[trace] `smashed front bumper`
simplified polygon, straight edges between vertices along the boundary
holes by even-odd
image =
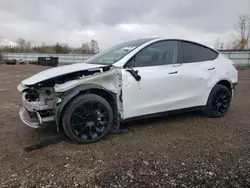
[[[49,122],[53,122],[54,121],[54,117],[53,115],[45,117],[42,116],[41,112],[45,112],[44,111],[53,109],[53,104],[51,103],[45,104],[45,102],[39,101],[35,101],[31,102],[27,101],[25,97],[26,93],[23,93],[22,98],[22,102],[23,106],[20,110],[19,115],[21,120],[27,125],[33,128],[37,129],[41,127],[41,125],[45,124]]]
[[[34,111],[34,114],[36,114],[36,117],[32,117],[29,111],[24,107],[23,106],[20,110],[19,115],[21,120],[27,125],[31,127],[36,129],[40,127],[39,124],[38,117],[37,119],[37,115]]]

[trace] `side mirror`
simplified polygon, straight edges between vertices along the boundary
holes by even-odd
[[[134,80],[140,81],[141,80],[141,76],[138,74],[138,70],[134,70],[135,62],[133,59],[130,63],[131,63],[131,66],[129,66],[126,68],[126,72],[127,71],[136,79]]]

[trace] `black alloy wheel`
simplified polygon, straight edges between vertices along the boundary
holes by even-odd
[[[205,114],[210,117],[214,117],[215,118],[224,116],[228,111],[230,107],[231,101],[232,96],[231,93],[227,87],[223,85],[217,84],[212,90],[209,96],[205,110]]]
[[[113,120],[113,112],[111,107],[109,103],[103,98],[97,95],[93,94],[84,94],[77,97],[66,107],[63,118],[63,126],[65,131],[69,138],[80,143],[88,143],[97,141],[103,138],[108,133],[112,126]]]
[[[230,103],[230,93],[229,93],[226,91],[223,91],[219,92],[212,102],[213,109],[213,113],[217,115],[219,115],[223,114],[228,111],[228,110]]]

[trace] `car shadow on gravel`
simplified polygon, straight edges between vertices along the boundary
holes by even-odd
[[[144,127],[161,125],[162,123],[166,124],[174,123],[178,121],[184,121],[188,119],[192,119],[200,117],[204,117],[201,112],[193,111],[194,112],[189,112],[174,114],[162,116],[145,118],[144,119],[129,121],[130,122],[125,122],[120,125],[120,129],[123,130],[129,130],[127,131],[120,132],[118,133],[123,133],[132,132],[136,131],[136,128],[140,128]],[[36,139],[33,140],[35,141],[30,141],[29,145],[25,146],[24,150],[28,152],[36,149],[40,149],[47,146],[52,144],[56,144],[63,141],[67,141],[70,142],[69,138],[62,132],[58,133],[57,128],[55,124],[48,124],[48,125],[43,127],[43,128],[36,130]],[[72,144],[76,144],[77,143],[71,142]],[[109,138],[107,137],[106,136],[105,140]],[[112,133],[115,134],[119,134],[117,133]]]

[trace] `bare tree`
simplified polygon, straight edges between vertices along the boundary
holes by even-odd
[[[3,38],[4,37],[0,36],[0,63],[2,59],[2,42]]]
[[[233,45],[234,43],[234,49],[238,49],[242,50],[246,48],[248,45],[250,33],[250,15],[249,15],[243,14],[245,15],[239,15],[238,21],[235,25],[235,34],[232,35],[234,39]]]
[[[1,36],[0,36],[0,50],[2,46],[3,37]]]
[[[223,50],[224,48],[224,44],[220,39],[219,37],[218,37],[215,42],[214,47],[215,49],[219,50]]]
[[[224,49],[224,43],[222,42],[221,41],[219,49],[222,50]]]
[[[25,43],[25,51],[27,52],[31,51],[31,42],[29,41]]]
[[[18,38],[17,43],[21,50],[21,53],[25,47],[26,41],[24,39],[20,38]]]
[[[2,57],[2,41],[3,37],[1,35],[0,38],[0,63],[1,65]]]
[[[99,49],[98,42],[97,41],[92,39],[90,42],[90,46],[92,54],[93,53],[99,53]]]
[[[219,49],[220,45],[220,38],[218,37],[215,42],[214,47],[215,49]]]
[[[82,46],[83,53],[90,53],[91,49],[90,51],[90,47],[88,43],[83,43]]]
[[[233,43],[234,39],[230,36],[230,38],[229,36],[224,45],[225,49],[229,50],[234,48],[232,47],[234,46]]]

